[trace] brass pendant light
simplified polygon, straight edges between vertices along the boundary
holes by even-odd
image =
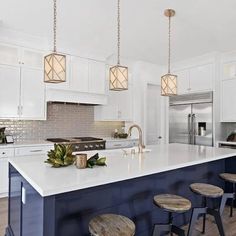
[[[109,79],[109,86],[110,90],[117,91],[127,90],[128,88],[128,67],[122,66],[120,64],[120,0],[117,0],[117,42],[117,65],[114,66],[110,68]]]
[[[166,9],[164,13],[165,16],[168,17],[169,21],[169,25],[168,38],[169,42],[168,47],[168,73],[162,76],[161,79],[161,95],[164,96],[170,96],[177,95],[177,75],[171,74],[170,69],[171,50],[171,16],[172,18],[175,14],[175,11],[172,9]]]
[[[54,4],[54,15],[53,28],[54,38],[53,43],[54,47],[53,49],[53,53],[50,54],[44,57],[44,82],[49,83],[58,83],[65,82],[66,80],[66,56],[61,54],[57,53],[56,42],[57,36],[56,38],[57,30],[57,4],[56,0],[53,0]]]

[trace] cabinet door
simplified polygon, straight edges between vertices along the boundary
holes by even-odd
[[[230,80],[226,80],[222,81],[222,93],[221,93],[222,95],[221,100],[222,98],[221,105],[221,111],[222,121],[236,122],[236,109],[234,105],[233,104],[236,100],[236,79],[232,79]]]
[[[177,75],[177,93],[179,94],[183,94],[188,93],[190,88],[189,79],[189,70],[182,70],[180,71],[175,72],[173,73]]]
[[[213,66],[212,64],[209,64],[200,66],[192,68],[191,68],[189,72],[190,78],[190,84],[191,92],[195,92],[208,90],[212,90],[213,88]]]
[[[23,67],[32,68],[43,70],[44,66],[44,54],[41,52],[33,50],[27,49],[22,49],[22,55],[21,62]]]
[[[20,68],[16,67],[5,66],[1,65],[0,68],[0,118],[15,118],[19,116],[19,108],[20,88]]]
[[[42,70],[22,68],[21,73],[21,118],[30,119],[45,119],[45,85],[43,81],[43,72]]]
[[[88,92],[89,88],[89,77],[88,79],[89,73],[89,65],[88,60],[77,57],[72,57],[71,60],[71,74],[70,89],[75,91],[84,92]]]
[[[129,85],[129,89],[125,91],[122,91],[116,94],[117,98],[116,97],[118,108],[118,119],[124,121],[132,121],[133,119],[133,102],[132,89],[131,85]]]
[[[11,65],[19,66],[20,62],[20,51],[18,47],[7,45],[1,44],[0,47],[0,64]]]
[[[106,105],[96,106],[95,109],[95,120],[98,121],[117,121],[118,119],[118,110],[117,95],[116,97],[117,92],[111,91],[110,91],[108,95],[108,104]]]
[[[8,182],[8,159],[6,158],[1,158],[0,161],[0,195],[7,195],[8,191],[8,185],[9,187]]]
[[[101,94],[105,94],[105,86],[106,72],[106,68],[105,63],[95,61],[91,61],[89,64],[89,92],[92,93]]]

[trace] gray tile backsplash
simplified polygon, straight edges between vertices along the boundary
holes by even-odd
[[[16,120],[0,120],[0,127],[7,127],[6,132],[13,135],[17,141],[39,140],[43,140],[47,138],[54,137],[83,136],[95,136],[100,137],[111,136],[112,132],[114,132],[114,129],[120,129],[125,124],[122,122],[94,122],[94,106],[85,106],[73,104],[68,104],[48,103],[47,120],[45,121],[38,121]]]

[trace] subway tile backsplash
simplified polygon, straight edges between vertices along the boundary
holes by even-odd
[[[13,135],[16,141],[43,140],[47,138],[59,137],[82,136],[91,136],[104,137],[111,136],[115,129],[120,129],[125,124],[122,122],[94,122],[94,106],[86,106],[74,104],[69,104],[49,103],[47,107],[47,121],[38,121],[16,120],[0,120],[0,127],[6,127],[6,133]]]

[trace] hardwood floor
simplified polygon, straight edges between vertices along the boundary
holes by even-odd
[[[5,230],[7,223],[7,217],[8,207],[8,203],[7,198],[0,198],[0,236],[4,236],[5,232]]]
[[[229,208],[227,207],[224,212],[223,219],[226,236],[236,236],[236,209],[234,209],[234,214],[233,218],[229,217]],[[7,224],[7,219],[8,205],[7,198],[4,198],[0,199],[0,236],[4,236],[5,230],[5,228]],[[208,217],[207,220],[206,228],[206,232],[203,236],[218,236],[219,234],[217,228],[217,226],[213,223],[213,219],[210,217]],[[195,228],[196,228],[195,232],[194,232],[193,236],[202,236],[201,232],[202,220],[200,219]],[[187,233],[187,226],[184,227]]]

